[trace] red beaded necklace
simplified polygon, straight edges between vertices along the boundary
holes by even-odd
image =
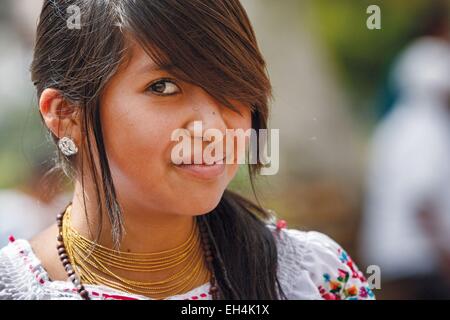
[[[64,211],[57,215],[57,225],[59,230],[57,238],[57,248],[59,257],[67,274],[80,296],[85,300],[90,300],[89,294],[82,283],[79,277],[76,273],[69,259],[64,242],[63,235],[63,218],[66,212],[71,203],[69,203]],[[205,258],[207,266],[211,273],[210,288],[209,292],[212,296],[212,300],[218,300],[220,296],[213,265],[214,258],[209,241],[209,235],[207,223],[204,218],[200,217],[199,227],[201,235],[203,248],[205,253]]]

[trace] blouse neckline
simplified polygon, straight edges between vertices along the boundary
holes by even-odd
[[[51,280],[48,273],[34,252],[29,241],[22,239],[18,239],[10,242],[10,245],[14,246],[18,255],[22,257],[23,262],[34,276],[34,279],[40,286],[63,291],[64,293],[73,292],[78,295],[76,288],[74,288],[73,284],[68,278],[66,281],[60,280]],[[106,299],[121,300],[157,300],[143,295],[130,293],[102,285],[88,284],[83,285],[91,297],[97,297],[101,296]],[[170,296],[162,300],[187,300],[191,299],[195,300],[208,298],[209,294],[209,290],[210,282],[208,282],[181,294]]]

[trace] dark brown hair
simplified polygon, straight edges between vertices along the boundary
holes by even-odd
[[[113,243],[120,243],[123,229],[122,212],[117,200],[104,145],[100,117],[100,96],[107,83],[127,57],[126,37],[133,37],[159,66],[165,66],[168,62],[174,66],[170,71],[172,75],[201,87],[225,106],[234,110],[233,99],[246,104],[252,110],[252,127],[257,130],[267,128],[268,104],[271,97],[271,87],[264,60],[259,50],[253,29],[246,13],[238,0],[160,0],[156,1],[126,0],[45,0],[39,22],[31,76],[39,97],[46,88],[58,89],[63,97],[80,111],[83,132],[85,136],[90,172],[95,182],[98,199],[103,195],[106,203],[98,203],[102,213],[105,205],[112,228]],[[265,224],[272,216],[263,207],[227,189],[216,208],[212,212],[196,218],[206,221],[216,256],[214,267],[222,299],[278,299],[284,296],[276,274],[277,268],[277,248],[272,234]],[[77,5],[81,14],[81,29],[67,28],[68,6]],[[62,169],[68,177],[74,178],[74,163],[59,152],[54,169]],[[253,177],[262,169],[259,160],[257,164],[249,165],[250,180],[254,192]],[[94,154],[98,155],[101,170],[99,174],[94,165]],[[54,143],[58,142],[58,137],[48,131]],[[233,241],[229,241],[229,235],[233,235]]]

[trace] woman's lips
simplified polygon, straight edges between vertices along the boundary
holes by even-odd
[[[211,165],[201,164],[186,164],[176,165],[177,168],[198,178],[204,179],[206,180],[215,178],[223,174],[227,165],[224,163],[220,164],[216,163]]]
[[[175,165],[177,168],[198,178],[207,180],[215,178],[222,175],[225,170],[226,166],[225,162],[226,160],[226,156],[222,159],[212,164],[200,163],[202,164],[185,164]]]

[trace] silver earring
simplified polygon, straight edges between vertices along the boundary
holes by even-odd
[[[71,138],[67,137],[63,137],[63,138],[59,140],[58,145],[59,148],[64,155],[69,156],[70,156],[74,155],[78,153],[78,149],[75,143]]]

